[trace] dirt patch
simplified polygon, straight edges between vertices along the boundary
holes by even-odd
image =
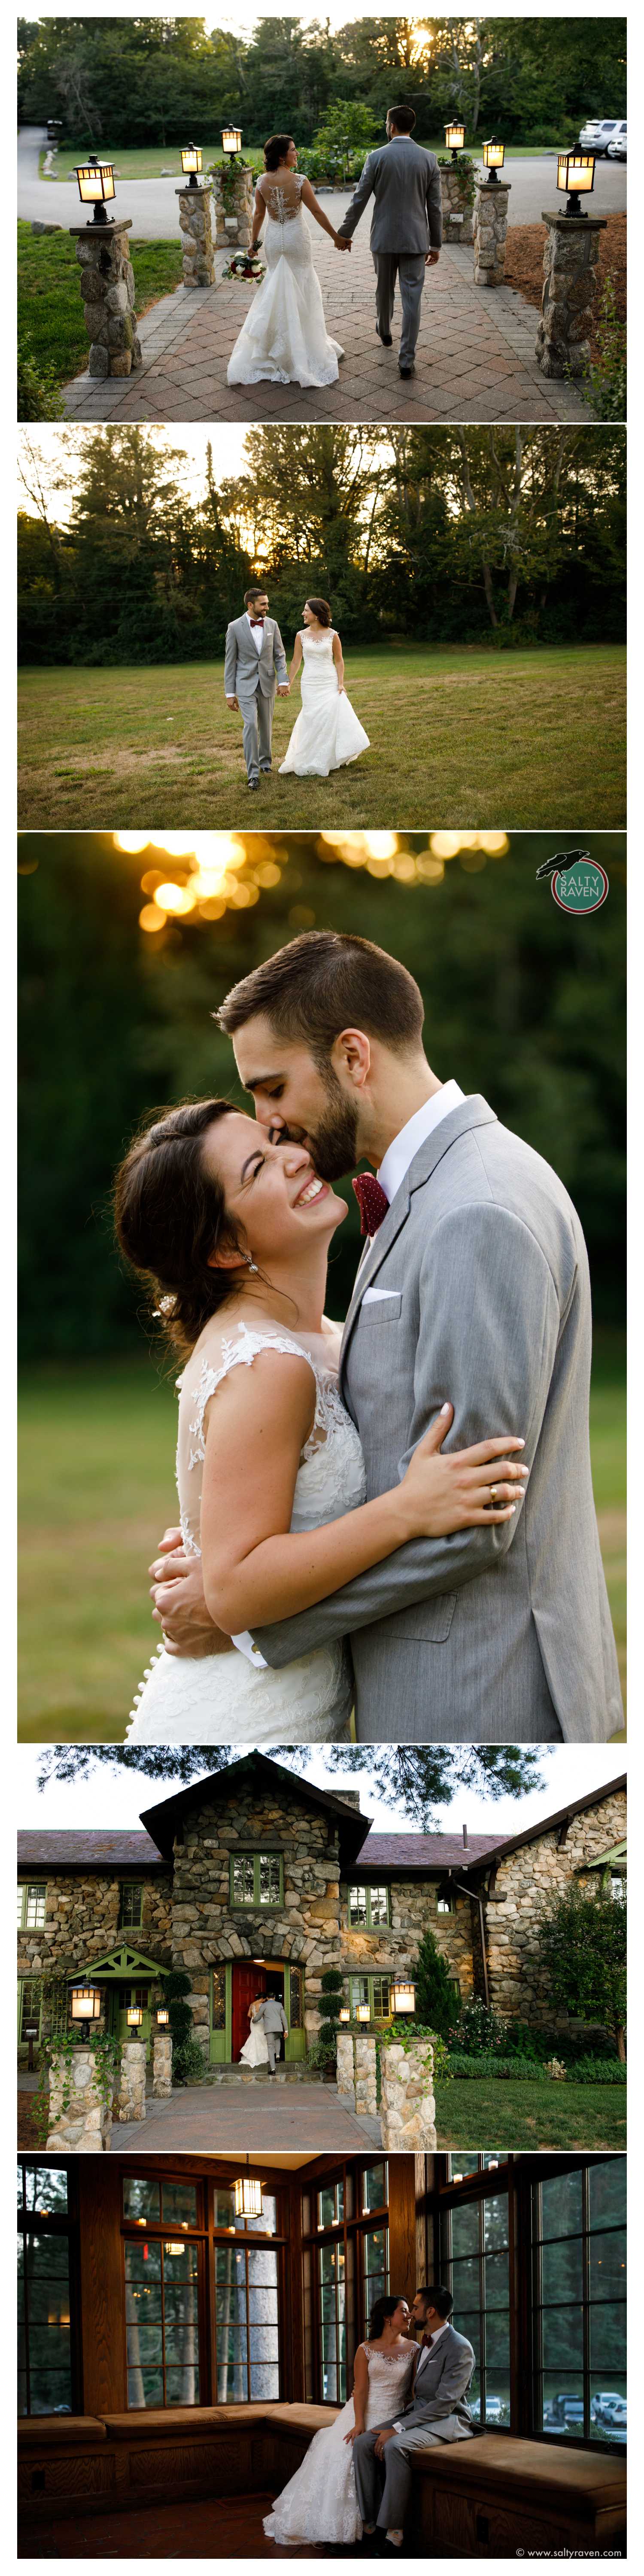
[[[541,224],[512,227],[508,230],[504,278],[507,285],[520,292],[540,311],[542,300],[545,227]],[[625,212],[614,212],[606,218],[606,228],[600,235],[599,268],[599,293],[609,275],[612,279],[618,318],[626,323],[626,282],[627,260],[626,237],[627,220]],[[596,359],[599,353],[596,339],[594,335],[591,339],[592,358]]]
[[[19,2089],[17,2098],[18,2110],[18,2134],[17,2141],[18,2149],[24,2152],[42,2147],[42,2128],[36,2117],[35,2105],[36,2097]]]

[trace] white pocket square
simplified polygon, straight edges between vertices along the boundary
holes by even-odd
[[[362,1302],[364,1303],[385,1300],[400,1296],[400,1292],[395,1290],[389,1290],[378,1288],[368,1287],[363,1294]]]

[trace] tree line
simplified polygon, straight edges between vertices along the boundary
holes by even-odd
[[[260,142],[271,130],[292,129],[301,144],[310,143],[337,102],[362,104],[381,130],[388,105],[401,96],[416,108],[419,140],[433,140],[450,114],[463,115],[472,141],[479,132],[501,131],[506,141],[559,144],[575,141],[583,117],[626,114],[626,20],[604,17],[362,18],[333,32],[325,18],[307,28],[297,16],[260,18],[249,39],[190,17],[112,19],[108,14],[98,19],[59,16],[46,20],[19,20],[19,113],[25,122],[58,117],[65,138],[91,145],[177,144],[196,128],[209,139],[228,118],[243,125],[245,145]]]
[[[25,506],[19,513],[19,650],[23,663],[177,662],[221,657],[227,623],[254,577],[267,585],[273,609],[288,635],[299,625],[307,591],[328,597],[343,636],[366,644],[413,637],[438,642],[516,643],[619,639],[623,633],[625,566],[625,432],[551,426],[375,428],[323,425],[253,428],[246,437],[240,472],[218,477],[209,444],[201,495],[189,489],[186,457],[165,434],[131,426],[56,433],[54,470],[33,436],[23,436],[21,455]]]

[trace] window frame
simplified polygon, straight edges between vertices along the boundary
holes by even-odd
[[[18,1891],[20,1902],[20,1909],[17,1927],[18,1931],[31,1930],[40,1930],[45,1927],[47,1915],[48,1880],[18,1881]],[[43,1894],[44,1899],[43,1912],[39,1918],[37,1913],[32,1924],[28,1920],[28,1909],[29,1897],[33,1892]]]
[[[375,1880],[367,1882],[356,1880],[347,1883],[347,1922],[349,1930],[385,1932],[391,1928],[391,1890],[388,1882]],[[384,1922],[372,1922],[371,1900],[374,1893],[385,1895],[386,1913]],[[352,1895],[364,1894],[366,1902],[364,1924],[359,1921],[352,1923],[351,1908]]]
[[[125,2216],[123,2198],[124,2170],[121,2174],[121,2214],[120,2218],[121,2260],[122,2338],[126,2411],[142,2419],[153,2409],[129,2407],[125,2286],[125,2241],[145,2237],[161,2241],[179,2233],[202,2249],[197,2262],[197,2301],[199,2397],[191,2410],[197,2419],[207,2409],[221,2406],[245,2408],[253,2401],[250,2396],[252,2327],[249,2315],[247,2259],[245,2265],[246,2299],[246,2367],[248,2398],[218,2398],[217,2247],[223,2245],[248,2252],[257,2247],[275,2252],[277,2259],[277,2300],[278,2382],[281,2399],[287,2387],[287,2318],[289,2306],[286,2261],[290,2238],[278,2179],[271,2177],[265,2185],[276,2199],[276,2227],[273,2233],[253,2227],[235,2226],[234,2230],[215,2220],[216,2194],[232,2188],[230,2174],[200,2175],[190,2166],[189,2176],[178,2161],[176,2169],[158,2174],[152,2161],[142,2156],[129,2179],[159,2181],[164,2187],[193,2182],[197,2195],[197,2223],[189,2226],[171,2219],[146,2218],[145,2226],[139,2221]],[[163,2411],[170,2419],[178,2408],[164,2400]],[[166,2385],[165,2350],[162,2344],[161,2364],[164,2392]],[[261,2173],[261,2157],[256,2170]],[[164,2326],[162,2301],[162,2334]]]
[[[67,2240],[70,2320],[70,2415],[83,2412],[82,2353],[80,2300],[79,2231],[77,2180],[72,2164],[58,2157],[48,2157],[44,2148],[40,2153],[32,2149],[27,2152],[18,2152],[17,2163],[22,2176],[22,2206],[17,2208],[17,2231],[25,2246],[29,2235],[48,2235]],[[49,2165],[65,2173],[67,2186],[67,2211],[48,2214],[28,2210],[26,2203],[26,2173],[36,2168],[40,2171]],[[29,2326],[25,2299],[25,2365],[26,2393],[29,2397]],[[40,2410],[34,2412],[28,2404],[24,2413],[18,2416],[19,2423],[28,2420],[38,2423]]]
[[[531,2408],[534,2424],[534,2437],[560,2447],[562,2441],[581,2450],[593,2449],[603,2454],[625,2452],[628,2445],[594,2437],[590,2428],[591,2381],[597,2376],[590,2359],[590,2327],[592,2306],[600,2304],[590,2300],[589,2261],[593,2235],[622,2234],[622,2221],[606,2222],[599,2228],[592,2228],[590,2222],[590,2162],[572,2158],[567,2170],[581,2173],[581,2227],[566,2237],[542,2237],[542,2190],[544,2177],[536,2175],[532,2185],[530,2217],[532,2360],[531,2385]],[[567,2427],[562,2434],[537,2421],[543,2410],[543,2328],[544,2302],[541,2294],[544,2244],[581,2242],[582,2288],[579,2303],[547,2301],[546,2309],[576,2304],[580,2310],[582,2331],[582,2359],[580,2369],[574,2374],[582,2379],[584,2426],[581,2434]],[[599,2155],[592,2160],[593,2166],[613,2162],[613,2157]],[[627,2381],[627,2352],[625,2348],[624,2369],[615,2373]],[[628,2237],[627,2210],[623,2222],[623,2233]],[[560,2365],[563,2376],[566,2366]]]
[[[118,1932],[124,1932],[141,1931],[143,1927],[143,1916],[144,1882],[122,1880],[119,1886],[119,1905]],[[132,1919],[126,1921],[124,1913],[124,1897],[138,1893],[139,1903],[139,1912],[136,1922]]]
[[[302,2187],[302,2284],[304,2289],[306,2257],[310,2262],[310,2356],[304,2348],[304,2385],[311,2376],[315,2404],[334,2406],[344,2402],[339,2391],[341,2363],[336,2360],[336,2396],[325,2397],[322,2392],[322,2311],[319,2254],[324,2245],[335,2244],[343,2246],[345,2295],[349,2284],[354,2313],[347,2317],[345,2296],[345,2367],[347,2396],[351,2390],[355,2353],[368,2328],[368,2277],[365,2270],[364,2249],[366,2239],[382,2232],[385,2240],[385,2278],[389,2282],[389,2183],[387,2154],[383,2152],[339,2161],[323,2179],[318,2175]],[[343,2218],[321,2226],[317,2216],[319,2190],[336,2187],[340,2182],[343,2189]],[[385,2198],[371,2209],[363,2208],[365,2173],[381,2166],[384,2170]],[[304,2223],[304,2198],[310,2199],[312,2224],[307,2228]],[[338,2302],[336,2294],[336,2355],[338,2351]],[[352,2206],[348,2213],[349,2182],[351,2186]]]
[[[231,1851],[229,1861],[229,1909],[238,1912],[259,1912],[263,1915],[280,1909],[284,1902],[284,1854],[280,1847],[268,1845],[246,1847]],[[234,1892],[234,1870],[236,1862],[249,1860],[253,1861],[253,1895],[249,1898],[236,1896]],[[277,1860],[279,1867],[279,1891],[277,1897],[261,1898],[260,1879],[261,1862]]]
[[[356,2006],[359,1997],[354,1997],[353,1988],[360,1983],[367,1985],[370,2011],[370,2026],[380,2029],[388,2027],[394,2017],[391,2005],[391,1988],[395,1980],[395,1970],[352,1970],[349,1974],[349,1997],[351,2018],[354,2019]],[[374,2005],[374,1985],[387,1982],[389,1989],[389,2008],[385,2014],[377,2014]]]
[[[501,2153],[492,2170],[479,2151],[476,2170],[457,2184],[450,2173],[451,2156],[441,2153],[434,2161],[435,2182],[425,2190],[423,2205],[428,2275],[440,2278],[442,2261],[441,2220],[449,2206],[471,2203],[508,2187],[511,2220],[509,2285],[510,2425],[485,2424],[486,2433],[504,2433],[561,2447],[562,2439],[583,2453],[604,2454],[626,2450],[626,2445],[567,2430],[564,2436],[539,2423],[539,2374],[535,2364],[536,2304],[534,2286],[534,2269],[536,2249],[533,2194],[542,2184],[543,2155]],[[588,2197],[590,2170],[616,2161],[609,2152],[552,2153],[548,2157],[548,2179],[581,2171],[583,2192]],[[587,2354],[588,2336],[584,2327],[584,2350]]]

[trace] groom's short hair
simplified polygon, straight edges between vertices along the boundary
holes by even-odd
[[[446,2321],[451,2315],[453,2308],[453,2299],[449,2290],[440,2284],[419,2288],[417,2295],[424,2303],[426,2312],[430,2307]]]
[[[389,119],[395,123],[398,130],[404,134],[410,134],[415,126],[416,120],[415,111],[409,107],[401,105],[390,107],[387,112]]]
[[[343,1028],[356,1027],[402,1053],[421,1044],[424,1015],[423,999],[415,979],[398,960],[361,936],[327,931],[304,932],[232,987],[215,1017],[221,1030],[230,1037],[254,1015],[264,1013],[278,1033],[291,1040],[304,1040],[318,1062],[325,1062]]]
[[[261,585],[256,585],[245,592],[244,597],[244,602],[246,609],[255,600],[261,596],[267,597],[265,586]]]

